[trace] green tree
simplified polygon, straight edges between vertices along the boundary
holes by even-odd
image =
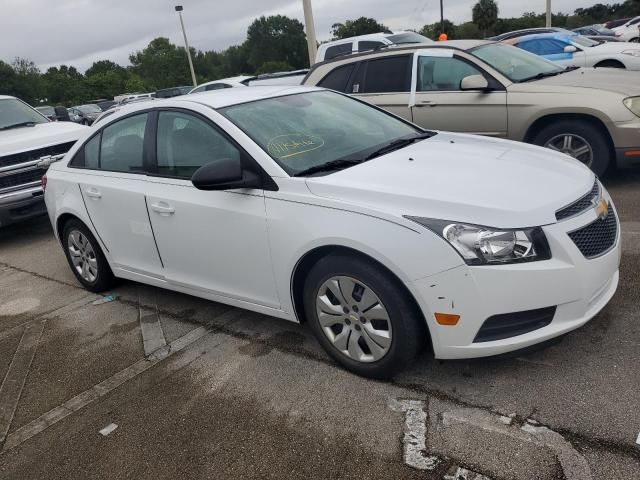
[[[486,37],[489,33],[494,31],[498,18],[498,6],[494,0],[479,0],[474,6],[472,10],[472,17],[473,23],[475,23],[483,33]]]
[[[93,63],[85,72],[85,76],[89,77],[93,75],[100,74],[104,74],[112,72],[122,72],[127,70],[123,67],[110,60],[101,60]]]
[[[306,39],[303,26],[300,21],[280,15],[266,17],[261,17],[255,20],[249,27],[247,33],[247,39],[244,45],[245,50],[248,54],[246,63],[256,72],[264,63],[276,61],[285,62],[295,68],[303,68],[309,66]]]
[[[54,105],[64,104],[68,106],[86,101],[88,98],[84,76],[73,66],[62,65],[59,67],[50,67],[42,77],[47,103]]]
[[[17,80],[17,76],[13,68],[8,64],[0,60],[0,95],[9,95],[16,96],[15,88]]]
[[[167,38],[159,37],[151,41],[143,50],[131,54],[129,58],[132,65],[133,72],[139,76],[143,82],[153,89],[159,89],[171,87],[179,85],[188,85],[191,83],[188,62],[185,49],[172,44]],[[194,50],[191,54],[195,54]]]
[[[12,63],[12,68],[16,76],[13,88],[14,95],[20,98],[26,102],[35,105],[43,98],[43,85],[40,71],[33,61],[25,58],[16,57]]]
[[[269,61],[264,63],[255,73],[258,75],[262,74],[278,72],[294,70],[291,66],[285,62],[281,61]]]
[[[424,36],[433,40],[438,40],[440,34],[442,33],[446,33],[449,39],[464,38],[468,38],[470,37],[460,36],[457,33],[457,28],[450,20],[446,19],[443,21],[444,27],[444,32],[442,30],[442,26],[441,22],[425,25],[418,33]]]
[[[336,23],[332,25],[331,30],[334,39],[339,39],[352,37],[361,35],[384,32],[388,33],[389,29],[385,26],[372,18],[361,17],[355,20],[348,20],[343,23]]]

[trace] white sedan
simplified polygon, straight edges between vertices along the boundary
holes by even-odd
[[[560,32],[528,35],[505,41],[518,47],[541,56],[547,59],[566,66],[623,68],[636,71],[640,70],[640,47],[639,43],[617,42],[598,42],[577,34]]]
[[[45,199],[52,224],[77,281],[93,292],[110,288],[117,277],[174,290],[293,321],[307,323],[329,354],[346,368],[361,375],[386,378],[408,363],[424,345],[432,346],[436,358],[449,359],[488,356],[523,348],[564,334],[585,324],[607,304],[618,287],[621,230],[611,198],[590,170],[568,156],[539,147],[509,141],[427,131],[365,103],[331,91],[304,87],[258,87],[231,89],[134,105],[103,120],[47,172]]]
[[[640,15],[631,19],[626,23],[618,27],[613,28],[614,33],[620,40],[628,42],[633,42],[638,43],[640,40]]]

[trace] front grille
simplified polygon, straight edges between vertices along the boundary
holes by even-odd
[[[568,234],[583,255],[588,259],[597,257],[609,251],[616,243],[618,227],[615,212],[610,208],[609,213],[605,218],[600,218],[584,227]]]
[[[22,185],[37,181],[40,181],[42,177],[45,173],[47,169],[35,169],[15,174],[10,176],[4,177],[0,177],[0,190],[8,188]]]
[[[585,195],[571,204],[561,209],[556,212],[556,219],[559,221],[577,215],[594,206],[596,199],[598,199],[600,195],[600,188],[597,180],[596,180],[591,190]]]
[[[485,321],[474,339],[474,343],[486,342],[500,340],[517,336],[548,326],[552,321],[556,311],[556,306],[538,309],[497,315],[490,317]]]
[[[76,141],[61,144],[19,153],[0,157],[0,168],[24,163],[37,160],[43,156],[64,154],[71,149],[75,142]]]

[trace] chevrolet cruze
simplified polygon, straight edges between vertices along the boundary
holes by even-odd
[[[51,221],[76,279],[91,291],[107,290],[118,277],[194,295],[308,325],[327,352],[343,366],[363,376],[388,377],[408,363],[424,345],[431,345],[436,358],[449,359],[489,356],[518,349],[556,337],[583,325],[603,308],[617,289],[620,252],[619,222],[610,196],[590,170],[572,157],[539,147],[503,140],[424,130],[375,107],[334,92],[308,87],[258,87],[226,90],[126,107],[104,120],[47,172],[45,197]]]

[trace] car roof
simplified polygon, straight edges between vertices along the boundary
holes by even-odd
[[[237,77],[232,77],[219,79],[207,82],[200,84],[196,87],[192,87],[195,88],[212,84],[221,83],[241,83],[246,80],[255,78],[253,77],[255,76],[235,76]]]
[[[16,97],[5,95],[0,95],[0,100],[8,99],[12,99],[16,98]]]

